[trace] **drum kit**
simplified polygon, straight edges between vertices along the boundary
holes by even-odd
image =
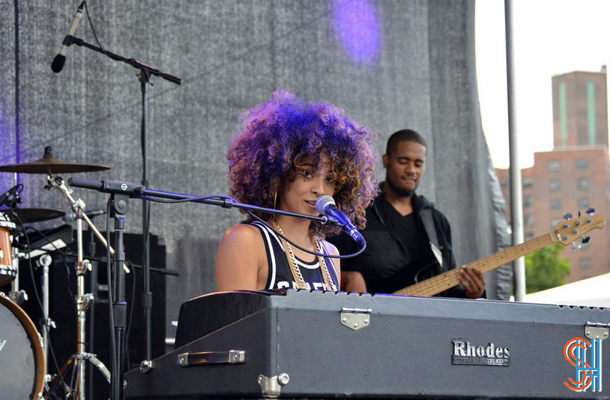
[[[64,216],[64,212],[52,209],[36,208],[19,208],[20,195],[24,185],[18,184],[0,197],[0,286],[11,285],[8,295],[0,291],[0,385],[3,399],[43,399],[55,398],[53,392],[57,390],[57,395],[72,399],[85,400],[85,365],[88,360],[101,372],[110,384],[110,373],[104,364],[93,354],[86,352],[85,346],[87,342],[85,333],[86,313],[93,296],[85,292],[85,276],[90,268],[89,261],[84,259],[82,238],[84,221],[95,236],[113,255],[114,251],[107,243],[105,238],[97,229],[85,212],[85,203],[80,199],[75,199],[61,177],[55,174],[100,171],[110,168],[102,165],[69,163],[55,157],[51,147],[46,147],[43,158],[34,162],[0,166],[0,172],[11,173],[42,174],[47,175],[46,189],[59,190],[68,202],[76,218],[77,250],[76,263],[77,291],[74,297],[77,313],[77,335],[76,352],[58,372],[55,377],[48,375],[49,327],[55,324],[49,317],[49,268],[52,262],[51,256],[45,252],[36,256],[43,272],[42,283],[42,301],[36,291],[35,295],[42,312],[42,321],[39,331],[21,306],[28,295],[19,286],[19,263],[22,259],[30,262],[34,255],[31,248],[20,243],[25,235],[25,224],[52,220]],[[63,379],[71,369],[73,379]],[[56,390],[61,385],[62,389]]]

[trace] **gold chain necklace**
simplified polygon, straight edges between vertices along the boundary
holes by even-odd
[[[292,275],[297,285],[297,289],[306,289],[305,282],[299,267],[297,264],[295,256],[291,245],[283,237],[278,236],[285,252]],[[331,277],[323,256],[317,255],[322,277],[327,290],[338,291]],[[321,253],[321,245],[317,237],[310,233],[310,239],[314,245],[315,250],[317,253]],[[270,220],[276,230],[283,235],[284,234],[280,226],[275,220]]]

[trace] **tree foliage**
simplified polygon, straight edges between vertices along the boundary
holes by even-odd
[[[571,264],[568,258],[559,256],[565,247],[560,244],[556,243],[530,254],[525,257],[526,280],[526,289],[527,293],[532,293],[563,285],[566,277],[571,274]]]

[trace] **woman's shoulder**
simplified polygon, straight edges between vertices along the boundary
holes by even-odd
[[[320,240],[321,244],[322,244],[329,254],[334,255],[338,255],[340,254],[336,246],[333,244],[325,240],[321,239]]]
[[[231,227],[227,230],[223,238],[223,241],[227,241],[232,243],[241,244],[252,244],[260,242],[262,239],[259,229],[255,225],[249,224],[241,223],[243,224],[238,224]]]

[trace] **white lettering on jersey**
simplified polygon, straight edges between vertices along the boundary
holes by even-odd
[[[278,281],[276,285],[277,290],[278,289],[286,289],[292,287],[292,289],[297,290],[297,283],[294,281],[290,282],[286,281]],[[314,282],[313,285],[314,289],[312,290],[326,290],[325,287],[324,283],[320,282]],[[305,282],[305,287],[306,289],[311,291],[311,285],[309,282]]]
[[[286,289],[290,287],[290,283],[286,281],[279,281],[281,282],[277,282],[277,289]]]

